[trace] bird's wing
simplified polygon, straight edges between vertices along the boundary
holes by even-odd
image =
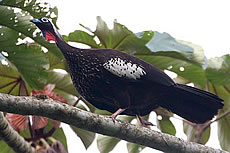
[[[126,78],[128,79],[132,79],[136,80],[142,78],[140,77],[146,75],[144,68],[137,64],[130,61],[125,60],[120,57],[114,57],[116,58],[111,58],[106,61],[103,65],[105,69],[117,76],[120,77]]]
[[[122,52],[116,51],[115,52],[109,51],[110,52],[110,56],[104,63],[103,66],[106,70],[119,77],[122,78],[128,79],[135,82],[136,81],[141,82],[139,81],[144,81],[147,83],[155,83],[163,85],[170,86],[175,84],[174,82],[169,76],[159,69],[150,64],[145,62],[142,60],[135,57]],[[115,55],[113,56],[111,56],[111,55]]]

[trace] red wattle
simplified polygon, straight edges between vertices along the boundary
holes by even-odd
[[[56,38],[55,37],[52,33],[48,32],[46,32],[46,40],[49,41],[55,41],[56,43]]]

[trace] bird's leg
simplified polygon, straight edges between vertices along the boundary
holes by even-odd
[[[154,124],[152,124],[152,123],[142,119],[141,116],[137,115],[138,120],[140,121],[141,125],[145,127],[150,126],[154,126]]]
[[[112,119],[114,123],[116,118],[119,114],[120,114],[126,110],[127,109],[123,109],[119,108],[117,111],[110,116]]]

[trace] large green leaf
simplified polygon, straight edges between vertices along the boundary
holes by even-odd
[[[218,137],[221,148],[227,151],[230,151],[230,145],[229,147],[230,141],[230,135],[229,131],[230,127],[230,115],[224,117],[219,120],[218,121]],[[219,111],[219,113],[217,117],[219,117],[224,113],[230,110],[230,85],[220,86],[216,86],[212,84],[209,84],[209,90],[213,92],[219,96],[224,99],[224,107],[223,109]]]
[[[55,69],[62,69],[67,71],[68,73],[68,68],[65,60],[63,59],[61,59],[56,56],[51,52],[47,52],[46,55],[48,57],[50,68],[50,70]]]
[[[59,72],[51,70],[49,71],[48,72],[48,77],[47,84],[55,84],[56,86],[54,90],[54,91],[58,93],[67,100],[69,104],[73,104],[77,101],[76,100],[75,96],[80,96],[73,85],[71,78],[69,74],[63,72]]]
[[[18,71],[19,71],[23,78],[30,86],[30,87],[38,89],[38,88],[42,88],[46,83],[46,82],[48,75],[44,70],[47,70],[49,67],[48,61],[44,54],[41,50],[40,47],[32,47],[29,45],[22,45],[24,44],[20,45],[16,48],[12,50],[9,48],[7,51],[9,55],[8,60],[16,66]]]
[[[111,31],[111,39],[110,37],[111,41],[110,44],[111,48],[116,49],[118,49],[121,43],[131,35],[133,35],[133,33],[129,30],[128,29],[128,28],[123,25],[119,23],[115,20],[114,22],[113,29]]]
[[[31,15],[36,17],[49,16],[54,19],[54,23],[56,23],[57,17],[58,12],[56,7],[52,7],[47,1],[41,1],[33,0],[29,1],[25,0],[3,0],[0,2],[0,6],[1,5],[7,6],[13,8],[17,8],[21,9],[26,12],[25,13],[29,12]],[[51,15],[51,13],[54,13],[54,15]]]
[[[230,141],[230,131],[229,133],[230,125],[230,119],[229,114],[228,116],[224,118],[219,121],[218,122],[218,137],[220,144],[220,145],[222,149],[230,152],[230,145],[229,147]],[[222,110],[220,114],[222,114],[226,111],[229,111],[229,106],[227,110],[226,108]]]
[[[96,36],[97,36],[101,43],[105,48],[111,48],[110,43],[111,41],[110,36],[111,38],[110,33],[110,31],[107,25],[101,18],[102,17],[97,17],[97,24],[96,31],[94,32]]]
[[[97,146],[100,152],[101,153],[107,153],[113,150],[114,148],[118,143],[118,142],[122,141],[120,139],[113,137],[106,136],[100,135],[98,135],[97,140]]]
[[[126,38],[119,42],[121,43],[117,45],[116,49],[121,50],[128,51],[128,53],[135,55],[139,53],[144,53],[142,54],[148,55],[152,54],[149,49],[146,45],[153,37],[154,36],[154,32],[152,31],[145,31],[135,34],[133,33],[127,36],[126,37]]]
[[[154,36],[146,45],[152,52],[165,51],[173,51],[182,52],[188,55],[191,55],[193,52],[193,48],[190,47],[186,45],[178,43],[175,38],[174,38],[170,35],[169,34],[164,32],[165,33],[160,33],[156,31],[154,32]]]
[[[25,44],[17,45],[16,46],[16,42],[15,38],[17,38],[18,33],[6,27],[2,27],[0,30],[3,34],[0,38],[0,50],[4,50],[3,51],[8,53],[8,54],[7,58],[9,62],[13,63],[17,69],[17,70],[31,87],[36,88],[40,88],[42,84],[46,83],[47,75],[47,74],[43,71],[49,67],[48,62],[45,56],[45,55],[41,50],[41,48],[36,45]]]
[[[170,120],[169,117],[165,117],[163,115],[161,120],[157,120],[157,127],[162,131],[160,132],[166,133],[172,135],[174,135],[175,137],[176,131],[175,126],[173,124]]]
[[[203,88],[204,87],[207,80],[206,76],[205,75],[205,71],[201,68],[203,67],[178,59],[176,59],[172,57],[149,55],[145,55],[141,54],[136,56],[148,62],[161,69],[166,69],[174,72],[178,74],[178,75],[199,85]]]
[[[93,48],[98,48],[100,47],[96,42],[94,39],[94,36],[89,34],[85,32],[80,30],[76,30],[76,31],[70,33],[68,37],[67,36],[68,40],[69,41],[74,42],[81,43],[85,44]]]
[[[55,138],[55,139],[60,141],[64,146],[67,151],[68,151],[67,142],[65,134],[62,128],[58,128],[55,133],[54,133],[52,137]]]
[[[37,27],[29,21],[33,17],[37,18],[39,17],[46,16],[52,19],[53,22],[56,23],[57,17],[58,12],[56,7],[51,7],[46,1],[42,1],[38,2],[37,0],[32,0],[29,2],[25,0],[20,1],[16,0],[2,0],[0,3],[0,25],[4,26],[18,33],[18,35],[19,36],[14,38],[17,40],[18,37],[23,37],[23,38],[28,37],[29,37],[39,44],[47,48],[48,50],[61,59],[63,59],[63,56],[55,44],[51,44],[51,43],[45,41],[41,36],[41,32],[35,31]],[[15,13],[15,8],[17,8],[17,13]],[[0,32],[1,34],[1,30],[0,28]]]
[[[145,147],[144,146],[133,143],[127,142],[127,145],[128,153],[138,153],[142,151]]]
[[[58,127],[51,137],[57,139],[55,140],[59,140],[64,146],[67,151],[68,149],[67,142],[65,134],[63,130],[63,128],[59,127]],[[49,120],[47,125],[46,126],[44,130],[45,133],[48,133],[53,127],[54,129],[54,127],[51,121]]]
[[[49,49],[55,53],[55,55],[61,54],[55,45],[47,42],[36,34],[38,33],[33,30],[37,29],[29,20],[31,19],[31,15],[35,17],[46,16],[50,17],[51,13],[58,15],[57,14],[57,9],[49,7],[48,3],[42,2],[38,2],[35,0],[31,0],[29,4],[28,1],[6,0],[0,1],[0,50],[5,52],[9,55],[5,57],[8,59],[9,66],[14,66],[19,74],[19,78],[24,82],[26,88],[32,87],[37,89],[42,88],[46,83],[48,75],[45,71],[49,68],[49,64],[47,59],[45,55],[40,46],[28,42],[24,43],[21,41],[25,38],[30,41],[32,39],[39,43],[41,45]],[[15,87],[12,83],[10,87],[6,86],[13,91],[17,91],[13,89],[20,85],[16,84]],[[56,16],[52,18],[54,21],[58,18]],[[7,92],[12,94],[16,94],[16,92]],[[9,76],[13,74],[8,73]],[[8,84],[5,81],[4,84]]]
[[[86,149],[91,145],[95,138],[95,136],[96,134],[92,132],[87,131],[82,129],[71,126],[71,128],[77,135],[81,140],[83,143]]]
[[[5,93],[15,95],[29,95],[31,89],[23,80],[17,71],[17,69],[6,59],[4,59],[5,64],[2,64],[1,60],[0,63],[0,91],[1,93]],[[5,65],[6,64],[8,65]]]
[[[223,85],[230,84],[230,55],[224,55],[224,56],[212,58],[208,60],[208,66],[206,70],[206,74],[209,81],[216,85]]]

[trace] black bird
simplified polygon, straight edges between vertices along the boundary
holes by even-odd
[[[213,118],[217,113],[217,111],[223,107],[222,99],[211,93],[189,86],[175,83],[171,78],[162,71],[154,66],[126,53],[111,49],[82,49],[71,46],[63,40],[62,36],[58,32],[52,22],[47,17],[42,17],[42,18],[30,20],[42,31],[44,37],[47,41],[54,40],[63,54],[67,62],[71,75],[72,80],[76,88],[80,95],[97,108],[109,111],[109,112],[113,113],[112,118],[114,121],[117,115],[122,114],[134,116],[138,116],[138,117],[143,125],[148,125],[148,121],[143,121],[140,116],[143,116],[148,114],[154,109],[160,106],[167,109],[188,120],[195,123],[203,123]]]

